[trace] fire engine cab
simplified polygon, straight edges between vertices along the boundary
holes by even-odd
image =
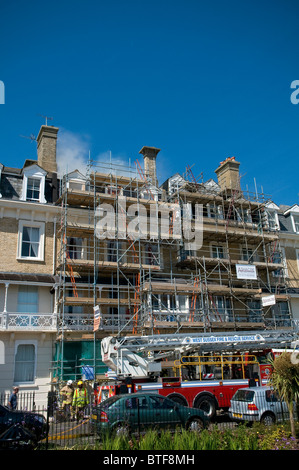
[[[250,332],[218,334],[181,335],[137,336],[119,338],[109,337],[103,339],[101,345],[102,359],[110,369],[110,380],[96,389],[96,399],[98,403],[111,396],[124,393],[153,392],[163,395],[182,405],[199,408],[205,411],[211,419],[215,416],[217,409],[228,409],[232,397],[239,388],[258,385],[267,385],[272,369],[271,362],[275,348],[289,347],[291,343],[295,338],[294,333],[276,330],[267,332]]]

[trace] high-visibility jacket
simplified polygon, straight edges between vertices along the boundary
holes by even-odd
[[[72,407],[83,407],[89,404],[88,394],[87,393],[86,389],[82,389],[76,388],[73,397]]]

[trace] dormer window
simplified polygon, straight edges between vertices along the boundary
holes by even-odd
[[[292,228],[295,233],[299,234],[299,205],[297,204],[295,204],[286,211],[285,210],[284,215],[285,217],[290,216],[291,224]]]
[[[27,189],[26,200],[29,201],[34,201],[39,202],[40,198],[40,189],[41,183],[40,179],[34,178],[28,178],[27,185]]]
[[[263,226],[268,229],[271,230],[277,230],[279,229],[279,225],[278,212],[279,208],[276,204],[272,203],[268,203],[265,207],[264,218],[262,215],[263,222]]]
[[[277,218],[277,215],[275,211],[271,210],[267,210],[267,219],[268,225],[270,230],[275,230],[277,227],[278,226],[276,216]]]
[[[87,186],[87,181],[85,177],[77,170],[75,170],[67,175],[67,181],[66,185],[67,189],[69,189],[73,191],[84,191],[88,189]]]
[[[20,199],[24,201],[34,202],[39,203],[46,203],[45,194],[45,180],[47,172],[37,165],[33,164],[23,169],[23,183],[22,194]]]
[[[297,233],[299,233],[299,215],[293,215],[293,221],[294,231]]]

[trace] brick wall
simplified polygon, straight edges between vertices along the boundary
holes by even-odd
[[[52,273],[53,265],[53,236],[54,224],[51,222],[45,223],[44,252],[44,261],[19,260],[17,256],[18,252],[18,237],[19,221],[14,218],[7,218],[5,217],[1,219],[0,238],[0,260],[1,258],[0,272],[32,273],[47,274]]]

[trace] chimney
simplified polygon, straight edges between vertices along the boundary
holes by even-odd
[[[153,147],[149,147],[145,146],[138,152],[144,156],[144,164],[145,176],[147,180],[151,182],[154,186],[158,187],[158,183],[156,171],[156,159],[157,155],[160,151],[160,149]]]
[[[48,172],[52,172],[57,173],[56,150],[58,128],[57,127],[42,125],[37,138],[37,143],[38,165],[39,165]]]
[[[232,191],[236,190],[241,191],[239,170],[240,162],[236,162],[235,157],[230,157],[225,160],[221,162],[219,167],[215,171],[218,179],[218,183],[222,191],[223,190],[227,190]]]

